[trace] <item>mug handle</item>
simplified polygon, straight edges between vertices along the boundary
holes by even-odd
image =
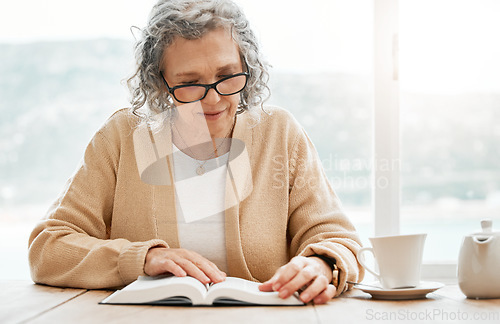
[[[372,253],[374,255],[373,249],[370,247],[363,247],[358,251],[357,256],[358,261],[365,269],[376,277],[380,280],[380,274],[372,270],[366,265],[365,260],[363,256],[363,253],[368,251]]]

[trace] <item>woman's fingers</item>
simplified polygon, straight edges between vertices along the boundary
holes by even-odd
[[[334,297],[336,290],[334,286],[329,284],[329,280],[325,274],[330,271],[329,266],[321,260],[299,256],[292,259],[290,262],[278,269],[273,277],[259,286],[260,291],[278,291],[280,298],[287,298],[304,288],[300,295],[301,300],[307,303],[313,299],[316,304],[324,303]]]
[[[224,281],[226,274],[218,269],[217,266],[210,261],[195,252],[181,249],[178,249],[178,251],[170,251],[176,255],[172,258],[188,275],[193,277],[197,279],[203,283],[218,282]]]
[[[173,261],[168,258],[164,257],[165,251],[166,248],[155,247],[148,250],[145,260],[144,269],[145,273],[150,276],[154,276],[169,272],[177,276],[184,276],[186,275],[183,269],[180,267]]]
[[[305,290],[300,293],[300,299],[305,303],[309,302],[310,301],[314,298],[318,298],[326,289],[329,283],[328,283],[327,279],[323,276],[319,276],[312,280],[311,282],[307,287]]]
[[[304,257],[294,257],[290,262],[283,266],[279,269],[274,277],[273,284],[272,282],[272,287],[274,291],[281,291],[283,286],[287,284],[299,274],[303,269],[307,263]],[[301,286],[297,287],[298,290]],[[297,290],[293,290],[292,293]],[[286,292],[281,294],[286,294]]]
[[[193,277],[197,279],[201,282],[205,284],[210,283],[211,279],[206,275],[202,268],[201,268],[196,265],[191,261],[189,259],[181,258],[177,258],[173,260],[173,261],[185,271],[187,275]]]
[[[220,282],[225,280],[226,274],[218,269],[217,266],[210,261],[198,254],[192,251],[181,249],[159,248],[152,248],[147,252],[144,269],[145,273],[151,276],[167,273],[171,273],[176,276],[184,276],[188,275],[194,277],[203,283]]]
[[[282,287],[279,292],[279,296],[283,298],[287,298],[297,291],[303,287],[308,285],[316,279],[318,278],[319,272],[313,267],[315,266],[307,265],[296,273],[296,275],[284,285]],[[327,281],[325,285],[329,283]]]
[[[203,263],[204,263],[202,268],[205,274],[210,278],[212,282],[216,283],[224,281],[226,277],[226,273],[218,269],[218,267],[212,262],[204,258],[203,259]]]
[[[337,291],[335,286],[331,284],[329,284],[325,290],[320,294],[313,299],[314,303],[317,304],[323,304],[334,298],[335,295]]]
[[[187,275],[186,271],[180,266],[172,260],[166,259],[161,267],[158,268],[157,274],[161,274],[167,272],[169,272],[178,277],[183,277]]]

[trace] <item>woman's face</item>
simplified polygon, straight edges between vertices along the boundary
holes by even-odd
[[[163,76],[170,87],[188,84],[211,84],[226,76],[242,72],[242,65],[238,47],[227,30],[221,28],[209,32],[199,39],[189,40],[178,37],[164,52],[162,63]],[[221,138],[227,135],[231,129],[240,99],[240,93],[228,96],[221,96],[214,89],[210,89],[204,99],[200,100],[202,112],[197,113],[206,122],[211,138]],[[178,109],[182,109],[182,103],[176,102]]]

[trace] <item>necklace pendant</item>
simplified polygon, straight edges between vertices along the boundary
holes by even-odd
[[[202,175],[205,173],[205,167],[204,169],[203,165],[201,165],[197,167],[196,172],[197,174],[201,176]]]

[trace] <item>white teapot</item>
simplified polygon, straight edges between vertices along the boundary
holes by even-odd
[[[463,240],[459,255],[458,266],[458,281],[461,291],[469,298],[500,298],[500,232],[492,232],[492,220],[481,220],[482,232],[475,233],[465,236]]]

